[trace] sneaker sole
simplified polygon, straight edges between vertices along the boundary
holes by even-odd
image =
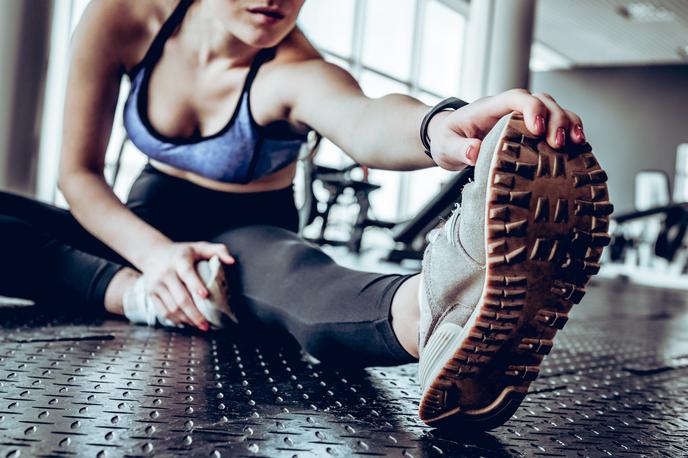
[[[432,426],[446,426],[486,430],[502,425],[512,416],[523,400],[531,383],[539,375],[539,365],[552,348],[554,335],[567,322],[570,309],[582,299],[590,277],[598,272],[602,251],[609,242],[609,216],[613,211],[606,185],[607,177],[592,154],[590,145],[569,145],[557,150],[548,146],[543,136],[535,137],[525,127],[522,115],[513,112],[501,135],[492,159],[486,205],[486,245],[487,261],[485,281],[481,298],[466,326],[435,330],[426,350],[439,357],[437,361],[432,361],[434,378],[424,391],[419,408],[420,419]]]

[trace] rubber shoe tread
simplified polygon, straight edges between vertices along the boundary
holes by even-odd
[[[489,173],[486,209],[486,238],[487,270],[481,298],[470,319],[453,345],[452,356],[423,393],[419,408],[420,418],[429,425],[485,430],[502,425],[515,413],[537,375],[543,358],[551,350],[556,332],[564,326],[573,305],[581,301],[588,281],[599,269],[599,262],[604,246],[609,243],[609,216],[613,210],[605,183],[608,178],[593,155],[590,145],[571,144],[555,150],[546,143],[544,136],[534,136],[525,126],[522,115],[513,112],[498,142]]]

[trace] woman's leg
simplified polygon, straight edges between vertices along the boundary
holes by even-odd
[[[102,311],[103,307],[111,313],[123,314],[122,300],[124,294],[141,275],[130,263],[82,227],[69,211],[28,198],[0,191],[0,232],[3,236],[0,245],[3,255],[0,283],[0,294],[29,298],[41,303],[48,299],[59,300],[59,306]],[[183,180],[165,175],[148,165],[135,180],[130,190],[126,205],[137,216],[160,230],[173,240],[201,240],[203,229],[214,220],[201,204],[207,200],[208,191]],[[41,291],[37,291],[31,278],[39,278]],[[13,264],[22,265],[23,269],[13,269]]]
[[[405,350],[416,358],[419,356],[419,327],[420,317],[419,294],[421,283],[421,277],[418,273],[402,283],[393,296],[391,308],[391,317],[393,330],[399,341]]]
[[[255,324],[285,331],[294,336],[304,349],[317,358],[355,365],[396,365],[415,361],[414,357],[406,351],[395,334],[390,313],[396,292],[407,283],[406,289],[414,298],[417,293],[413,289],[414,275],[383,274],[360,272],[340,266],[319,248],[290,231],[279,227],[264,225],[252,225],[226,230],[210,240],[226,244],[238,263],[227,268],[231,302],[243,324]],[[400,314],[412,321],[411,302],[402,301],[394,306]],[[415,324],[405,324],[396,328],[405,329],[417,337],[417,319]]]
[[[134,270],[125,268],[129,263],[83,228],[69,211],[28,198],[5,192],[0,192],[0,250],[2,257],[0,264],[0,294],[30,299],[40,303],[52,304],[59,301],[59,306],[70,310],[103,312],[107,288],[114,276],[118,276],[117,286],[124,287],[124,281],[134,274]],[[117,306],[118,297],[111,295],[109,306]]]

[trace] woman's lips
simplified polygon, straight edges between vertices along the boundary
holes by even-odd
[[[260,22],[264,24],[274,24],[285,18],[285,14],[278,10],[278,9],[266,7],[255,7],[247,9],[247,11],[259,19]]]

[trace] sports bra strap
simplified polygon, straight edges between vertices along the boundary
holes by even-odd
[[[182,21],[193,0],[180,0],[170,16],[166,20],[161,27],[151,44],[143,59],[131,70],[130,74],[134,75],[141,66],[145,66],[151,62],[155,62],[159,59],[164,48],[165,43],[171,36]],[[276,47],[271,48],[263,48],[257,53],[252,62],[243,87],[245,92],[249,89],[261,65],[275,57],[276,51]]]
[[[262,64],[270,60],[275,57],[276,51],[276,47],[271,48],[264,48],[259,51],[255,56],[252,63],[244,84],[244,92],[249,90],[258,71]]]
[[[193,2],[193,0],[180,0],[170,16],[165,21],[156,35],[142,60],[134,67],[130,73],[133,75],[142,66],[151,61],[151,59],[156,60],[159,58],[166,41],[174,32],[176,28],[181,22],[188,9]]]

